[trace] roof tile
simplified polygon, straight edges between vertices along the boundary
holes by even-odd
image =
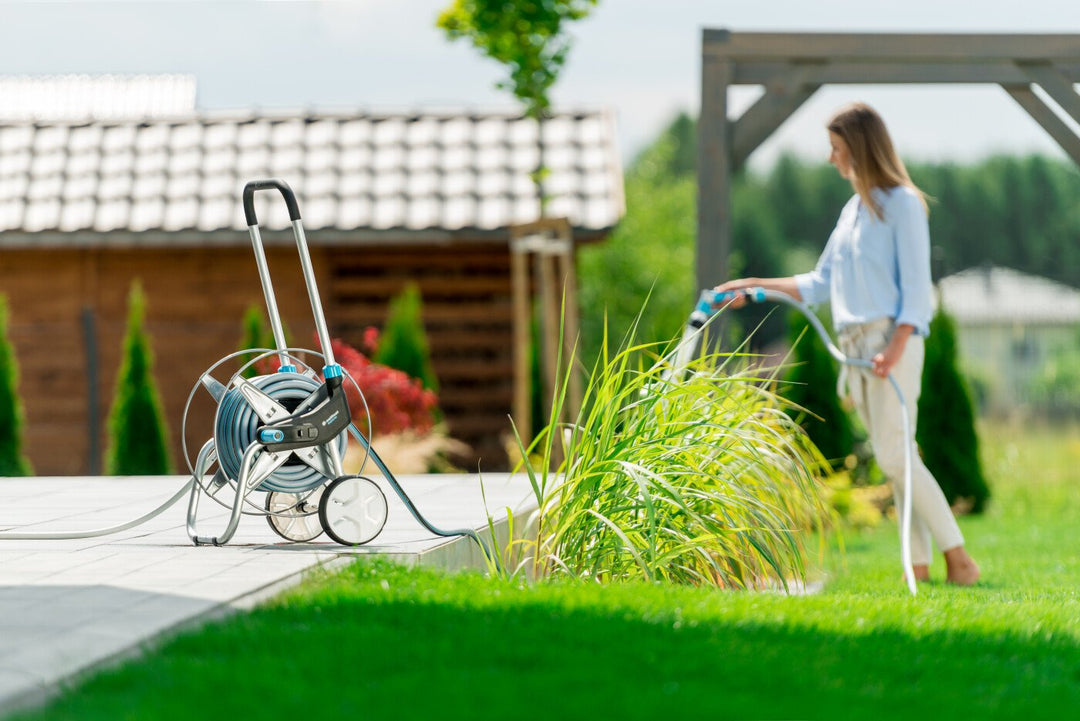
[[[297,191],[308,227],[342,230],[495,229],[535,219],[538,208],[536,189],[529,177],[540,160],[537,122],[519,115],[447,113],[195,116],[133,120],[0,123],[0,231],[161,231],[243,229],[238,197],[245,181],[270,176],[285,178]],[[551,172],[545,184],[552,214],[567,214],[578,229],[602,230],[612,227],[623,214],[622,181],[610,118],[602,112],[555,115],[543,126],[543,159]],[[258,210],[261,223],[271,227],[288,227],[288,218],[281,204],[262,199]]]

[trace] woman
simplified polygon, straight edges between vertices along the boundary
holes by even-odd
[[[758,286],[783,292],[808,303],[829,302],[841,350],[850,357],[872,359],[873,370],[847,369],[849,389],[858,413],[868,431],[879,465],[892,483],[897,507],[903,507],[904,437],[899,401],[887,378],[891,372],[904,394],[914,432],[924,353],[924,341],[933,311],[926,198],[911,180],[894,147],[882,118],[871,107],[857,102],[840,110],[827,125],[831,149],[829,161],[852,184],[856,194],[847,202],[814,271],[785,278],[732,280],[715,288],[722,292]],[[930,539],[944,552],[948,583],[971,586],[979,579],[979,568],[964,548],[963,537],[941,489],[913,447],[911,550],[915,579],[929,581]],[[730,305],[738,307],[746,302],[740,294]]]

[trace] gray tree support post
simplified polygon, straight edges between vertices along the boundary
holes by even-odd
[[[858,84],[991,83],[1001,86],[1080,166],[1080,138],[1061,113],[1080,125],[1080,98],[1073,84],[1080,81],[1080,35],[1048,34],[897,34],[761,33],[707,29],[703,30],[701,112],[699,122],[697,287],[710,287],[727,279],[731,237],[730,177],[742,167],[753,151],[824,84]],[[730,85],[763,85],[765,93],[737,119],[728,119],[727,90]],[[1036,88],[1051,99],[1057,110],[1036,92]]]

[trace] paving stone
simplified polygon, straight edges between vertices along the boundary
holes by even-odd
[[[0,714],[43,701],[75,676],[118,657],[132,654],[170,631],[234,609],[245,608],[299,580],[304,573],[320,565],[333,566],[353,558],[383,556],[410,564],[427,563],[446,568],[482,567],[482,557],[471,538],[449,540],[427,531],[388,488],[389,516],[383,532],[367,547],[341,547],[323,536],[311,543],[289,544],[274,533],[262,517],[244,517],[232,543],[222,547],[194,547],[186,534],[186,504],[180,503],[140,527],[110,536],[67,540],[4,540],[0,530]],[[98,529],[135,519],[172,495],[187,479],[180,477],[133,478],[37,478],[0,480],[0,488],[16,501],[0,507],[0,528],[15,533]],[[397,479],[429,522],[440,528],[486,530],[487,521],[477,476],[411,476]],[[504,518],[507,505],[518,515],[534,507],[527,478],[485,474],[484,488],[493,518]],[[200,520],[200,533],[221,531],[227,520],[226,510],[206,508]]]

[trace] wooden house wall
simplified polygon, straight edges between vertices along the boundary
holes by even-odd
[[[87,346],[83,320],[88,312],[93,319],[98,371],[100,448],[104,454],[106,418],[113,398],[127,316],[127,298],[132,281],[140,278],[147,298],[146,326],[155,354],[155,370],[178,472],[187,472],[181,451],[180,426],[185,403],[199,375],[220,358],[240,348],[244,310],[265,304],[249,246],[231,248],[18,250],[2,252],[0,290],[9,300],[9,336],[15,347],[21,373],[19,391],[25,410],[24,447],[38,475],[75,475],[89,472]],[[333,247],[313,247],[313,261],[332,334],[357,345],[366,326],[383,326],[387,301],[413,279],[420,285],[435,369],[441,384],[440,401],[451,435],[472,445],[473,455],[459,460],[474,467],[481,458],[486,469],[505,465],[499,436],[507,432],[511,393],[509,259],[504,245],[369,250]],[[294,248],[268,248],[269,265],[282,314],[294,345],[314,347],[313,323]],[[193,455],[212,432],[213,403],[199,390],[189,418],[188,448]],[[227,381],[232,366],[218,378]]]
[[[417,284],[423,300],[423,319],[439,387],[439,404],[451,436],[468,444],[473,452],[458,460],[470,470],[506,468],[504,444],[512,432],[509,420],[513,397],[512,312],[510,257],[506,244],[479,243],[429,247],[408,246],[335,250],[325,272],[329,273],[327,311],[341,337],[358,341],[366,326],[383,327],[389,300],[411,282]]]

